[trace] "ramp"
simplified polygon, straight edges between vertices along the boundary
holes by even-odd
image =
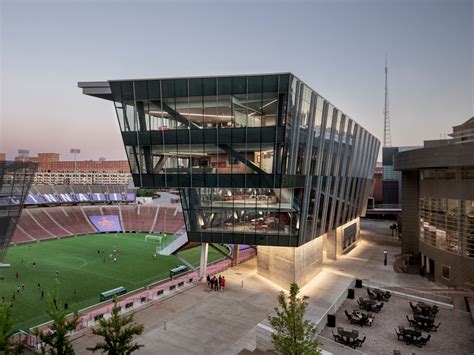
[[[170,255],[174,253],[186,244],[188,241],[187,233],[185,232],[180,233],[182,234],[177,235],[176,239],[174,240],[169,244],[161,250],[159,251],[159,255],[169,256]]]

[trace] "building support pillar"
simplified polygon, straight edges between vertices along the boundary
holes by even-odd
[[[326,234],[326,255],[327,259],[333,260],[337,260],[337,240],[336,231],[331,231]]]
[[[232,259],[232,266],[234,266],[238,265],[239,262],[240,246],[239,244],[234,244]]]
[[[209,245],[208,243],[207,243],[201,243],[200,265],[199,272],[199,277],[201,280],[206,278],[207,274],[208,251]]]

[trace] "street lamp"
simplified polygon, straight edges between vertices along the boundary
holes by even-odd
[[[70,153],[74,155],[74,176],[76,180],[76,184],[77,182],[77,154],[81,153],[80,152],[80,149],[76,149],[72,148],[70,149]]]

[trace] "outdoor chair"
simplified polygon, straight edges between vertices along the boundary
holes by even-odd
[[[431,334],[427,334],[429,335],[425,338],[426,337],[420,337],[419,342],[420,345],[426,345],[429,340],[430,340],[431,336]]]
[[[430,329],[428,330],[430,331],[434,331],[435,333],[441,324],[441,322],[437,325],[436,325],[433,323]]]
[[[359,323],[359,320],[355,319],[352,315],[347,312],[347,310],[344,311],[346,316],[350,322],[351,324],[355,324]]]
[[[362,347],[362,346],[366,339],[366,337],[365,335],[363,339],[358,339],[358,338],[355,340],[356,346],[361,347]]]
[[[344,328],[342,327],[337,327],[337,330],[338,334],[339,334],[344,331]]]
[[[376,312],[376,313],[380,312],[380,311],[382,308],[384,304],[384,302],[381,302],[380,304],[372,306],[372,311]]]
[[[403,340],[403,332],[399,332],[395,329],[394,329],[396,333],[398,340]]]
[[[414,328],[418,328],[419,327],[418,322],[417,323],[414,319],[410,319],[407,314],[406,317],[410,325],[416,327]]]
[[[337,342],[341,342],[341,336],[338,334],[334,334],[333,330],[332,332],[332,336],[333,335],[335,341]]]

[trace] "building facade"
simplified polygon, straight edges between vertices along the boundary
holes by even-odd
[[[273,247],[300,247],[318,239],[317,248],[322,249],[322,236],[334,233],[334,239],[347,247],[357,239],[358,227],[350,227],[344,240],[342,231],[337,238],[335,230],[356,221],[364,212],[368,195],[373,188],[373,173],[380,143],[374,136],[293,75],[287,73],[281,74],[192,78],[137,80],[79,83],[85,94],[110,100],[114,103],[135,186],[162,188],[179,188],[188,237],[192,242],[248,244]],[[260,247],[258,254],[264,256],[267,249]]]
[[[132,180],[130,173],[130,168],[127,160],[108,161],[103,158],[97,161],[93,160],[73,161],[61,161],[59,153],[38,153],[38,157],[20,156],[15,157],[15,161],[19,162],[24,161],[36,162],[38,166],[34,179],[34,184],[54,185],[71,184],[99,184],[103,185],[126,184],[130,183]]]
[[[474,288],[474,146],[474,142],[468,141],[461,144],[453,138],[453,140],[427,141],[423,148],[396,154],[394,158],[394,168],[402,172],[402,252],[407,253],[420,254],[422,266],[428,275],[437,281],[447,285]]]
[[[29,188],[31,184],[36,167],[36,163],[26,162],[16,162],[4,160],[0,162],[0,265],[2,262],[14,231],[26,198]]]

